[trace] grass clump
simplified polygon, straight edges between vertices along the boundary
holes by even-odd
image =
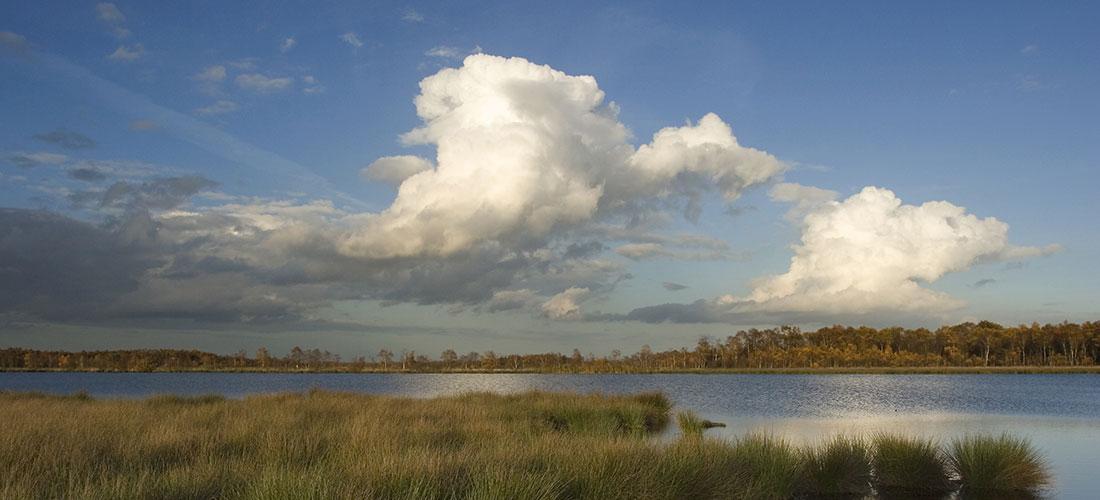
[[[781,499],[793,497],[800,481],[801,463],[798,451],[788,441],[772,436],[757,434],[751,434],[733,442],[733,474],[737,482],[741,484],[739,497],[758,499]]]
[[[677,414],[677,421],[678,427],[682,434],[686,436],[701,436],[703,432],[707,428],[706,421],[691,411],[682,411]]]
[[[803,449],[801,453],[801,467],[800,492],[818,497],[837,497],[862,496],[870,493],[871,463],[871,452],[866,442],[858,437],[837,436],[828,441]]]
[[[936,443],[930,439],[884,434],[878,434],[873,439],[873,456],[874,484],[879,493],[894,496],[921,497],[939,497],[955,488],[949,479],[947,458]]]
[[[1009,496],[1020,497],[1035,496],[1050,483],[1050,475],[1046,461],[1027,439],[1003,434],[999,436],[969,436],[955,440],[952,444],[949,460],[950,468],[960,481],[963,494],[979,496]]]

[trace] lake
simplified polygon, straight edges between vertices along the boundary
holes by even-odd
[[[663,391],[682,409],[691,409],[708,419],[726,423],[727,427],[708,431],[710,435],[731,437],[750,432],[766,432],[784,436],[795,442],[812,442],[837,433],[871,433],[881,430],[934,437],[944,441],[969,433],[1009,433],[1027,437],[1048,456],[1055,475],[1054,498],[1095,499],[1100,495],[1100,375],[755,375],[751,374],[587,375],[555,374],[291,374],[269,373],[0,373],[0,390],[70,393],[83,390],[94,396],[132,398],[161,393],[190,394],[219,393],[233,398],[258,393],[307,390],[312,388],[417,397],[427,397],[474,391],[513,392],[532,390],[625,393]]]

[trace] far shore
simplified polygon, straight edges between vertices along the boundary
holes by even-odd
[[[253,367],[233,368],[186,368],[176,369],[130,370],[27,368],[0,368],[0,373],[216,373],[296,373],[391,374],[496,374],[599,375],[622,374],[641,375],[686,374],[704,375],[721,374],[789,375],[794,374],[817,375],[883,374],[888,375],[930,374],[1090,374],[1100,374],[1100,365],[1081,366],[988,366],[878,367],[762,368],[662,369],[638,371],[577,371],[563,370],[457,369],[437,370],[395,369],[299,368],[257,368]]]

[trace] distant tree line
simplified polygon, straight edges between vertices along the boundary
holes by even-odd
[[[0,350],[0,369],[118,371],[228,370],[381,371],[449,371],[634,372],[721,369],[784,369],[809,368],[1059,366],[1092,366],[1100,359],[1100,322],[1019,325],[1010,328],[986,321],[941,327],[936,330],[831,326],[807,332],[792,326],[743,330],[720,341],[709,337],[700,338],[692,349],[684,348],[657,352],[647,345],[629,356],[616,350],[605,356],[586,355],[576,348],[570,353],[498,354],[493,351],[464,353],[447,348],[437,359],[412,351],[394,352],[383,348],[374,356],[346,360],[325,350],[293,348],[286,356],[277,356],[260,347],[252,357],[242,350],[233,355],[220,355],[201,351],[161,349],[65,352],[10,348]]]

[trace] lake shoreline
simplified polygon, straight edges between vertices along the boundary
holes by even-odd
[[[135,370],[29,368],[0,368],[0,373],[198,373],[319,374],[535,374],[604,375],[653,375],[686,374],[707,375],[726,374],[787,375],[871,375],[875,374],[892,375],[926,375],[1001,374],[1009,375],[1020,374],[1034,375],[1039,374],[1100,374],[1100,365],[1083,366],[1000,366],[978,367],[953,366],[935,367],[847,367],[825,368],[722,368],[625,371],[583,371],[557,370],[463,369],[429,370],[320,368],[289,369],[285,368],[195,368]]]

